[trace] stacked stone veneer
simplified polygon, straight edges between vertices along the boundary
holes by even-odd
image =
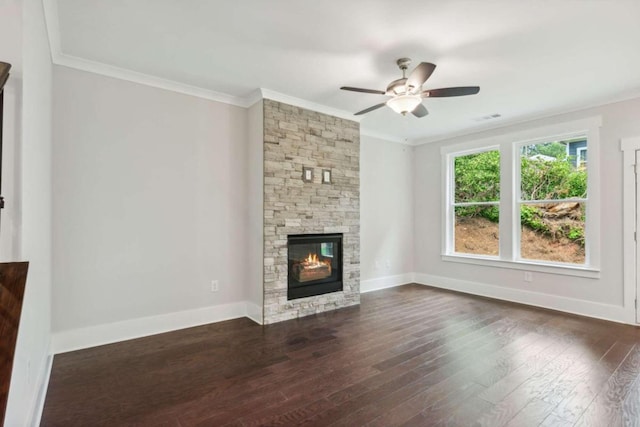
[[[360,302],[359,284],[360,280],[359,171],[359,123],[264,99],[264,323],[268,324],[353,305]],[[343,233],[343,291],[287,301],[287,236],[295,234],[318,234],[322,233]],[[302,181],[303,166],[314,168],[314,179],[311,184]],[[330,169],[332,173],[332,184],[321,184],[322,169]]]

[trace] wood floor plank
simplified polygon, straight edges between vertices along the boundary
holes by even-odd
[[[475,330],[475,328],[481,328],[494,322],[498,321],[501,317],[497,315],[492,315],[480,321],[472,324],[456,332],[448,331],[444,331],[446,336],[432,340],[395,356],[373,366],[380,370],[385,370],[402,363],[408,360],[421,355],[441,345],[451,339],[461,338],[461,339]]]
[[[597,363],[587,376],[580,380],[579,382],[563,401],[560,402],[553,412],[561,418],[574,423],[577,421],[613,373],[627,356],[633,347],[633,345],[628,343],[617,341]]]
[[[550,390],[553,390],[564,373],[575,365],[580,363],[588,349],[577,341],[569,346],[551,361],[531,374],[529,378],[500,400],[495,402],[496,404],[492,411],[484,415],[480,420],[480,424],[493,426],[512,425],[516,426],[520,423],[530,424],[532,419],[539,420],[546,418],[555,407],[555,403],[542,400]],[[480,396],[486,399],[486,393]],[[598,345],[592,341],[591,345]]]
[[[466,350],[472,349],[476,346],[475,342],[467,339],[463,340],[458,339],[457,343],[453,341],[448,344],[446,341],[440,342],[430,350],[425,352],[418,357],[411,358],[402,363],[384,371],[372,378],[366,379],[358,384],[340,391],[330,396],[331,400],[337,403],[345,400],[354,395],[354,387],[359,389],[364,386],[366,391],[376,387],[382,382],[386,382],[400,374],[409,370],[418,369],[421,375],[425,375],[438,368],[440,364],[447,361],[447,356],[453,348],[459,348],[460,344],[466,346]],[[485,333],[490,333],[486,330]]]
[[[551,412],[544,420],[540,425],[540,427],[570,427],[574,425],[574,423],[563,419]]]
[[[408,285],[362,295],[361,305],[262,327],[246,319],[238,319],[55,356],[41,426],[265,426],[269,425],[348,426],[460,426],[481,425],[542,426],[601,425],[603,421],[637,426],[640,413],[640,332],[637,328],[417,285]]]
[[[591,345],[585,345],[584,351],[576,362],[556,379],[557,380],[550,384],[548,388],[542,392],[543,400],[556,406],[566,399],[574,388],[579,384],[596,368],[599,361],[611,348],[615,342],[616,338],[611,336],[606,336]],[[576,345],[581,345],[577,342]]]
[[[374,377],[361,382],[354,386],[345,389],[330,396],[331,400],[337,403],[347,400],[354,395],[354,388],[359,388],[366,385],[366,390],[370,390],[378,387],[382,384],[395,378],[405,372],[410,371],[414,371],[423,376],[437,370],[451,361],[451,355],[454,348],[458,349],[460,354],[468,357],[468,352],[478,348],[478,342],[471,340],[464,340],[455,345],[452,342],[450,346],[443,343],[418,357],[413,358],[382,372]],[[458,345],[463,343],[463,346]]]
[[[468,399],[462,404],[446,419],[441,423],[436,425],[451,427],[463,427],[476,426],[478,425],[478,421],[483,415],[492,411],[495,405],[476,396]]]
[[[525,407],[512,418],[506,425],[508,427],[513,427],[536,426],[540,424],[540,420],[544,420],[551,414],[554,407],[553,404],[544,401],[537,398],[533,398],[527,403]]]
[[[428,416],[432,423],[440,422],[444,418],[443,408],[446,408],[446,415],[453,411],[455,406],[462,403],[457,401],[462,396],[472,397],[484,391],[484,387],[477,385],[473,380],[476,366],[487,360],[497,360],[515,349],[524,347],[531,339],[531,334],[521,336],[521,329],[515,328],[510,331],[512,335],[504,334],[494,341],[486,340],[483,346],[476,342],[470,344],[469,352],[463,352],[467,356],[461,357],[456,353],[448,365],[454,372],[443,380],[427,390],[421,392],[380,416],[375,424],[382,425],[389,423],[393,420],[407,420],[418,413]]]
[[[264,385],[264,389],[263,396],[270,396],[270,390],[274,387],[280,387],[281,393],[288,394],[289,392],[294,393],[300,393],[295,390],[303,389],[305,394],[314,393],[330,392],[334,389],[354,381],[348,378],[359,377],[368,377],[369,373],[363,375],[361,371],[372,371],[372,368],[367,363],[355,365],[349,364],[343,364],[341,360],[334,359],[333,362],[338,366],[343,367],[339,370],[332,368],[331,372],[332,382],[319,381],[312,375],[307,374],[303,376],[301,372],[288,372],[288,376],[283,376],[280,384],[269,377]],[[351,358],[365,363],[367,359],[361,359],[358,357]],[[260,399],[254,400],[254,404],[261,405]],[[292,376],[300,379],[297,381],[290,380]],[[315,368],[321,368],[322,366],[317,364],[315,360]],[[304,365],[301,370],[307,369],[309,365]],[[346,354],[354,355],[351,351]],[[226,393],[225,400],[230,393]],[[317,370],[322,373],[322,368]],[[216,403],[220,405],[221,401]],[[346,377],[342,374],[346,373]]]
[[[525,361],[523,365],[487,389],[480,397],[492,403],[499,403],[507,396],[541,370],[568,348],[568,344],[555,341],[546,341],[550,344],[542,350],[531,354]]]
[[[630,388],[630,390],[622,405],[622,417],[624,425],[629,426],[640,426],[640,373]]]
[[[582,425],[589,426],[612,422],[614,420],[622,424],[623,415],[622,406],[626,397],[631,391],[640,370],[640,345],[635,345],[631,351],[612,375],[607,382],[587,408],[579,419],[576,425]]]
[[[538,354],[553,344],[553,341],[549,340],[541,335],[536,334],[536,339],[526,351],[518,354],[509,355],[509,357],[499,359],[492,363],[484,361],[480,368],[484,370],[478,373],[474,379],[474,381],[488,389],[524,365],[529,361],[530,355]],[[523,355],[526,357],[519,357]]]
[[[511,324],[496,326],[494,340],[483,338],[482,343],[473,341],[468,343],[467,351],[437,358],[431,363],[420,366],[415,370],[424,373],[429,373],[426,378],[432,386],[425,389],[422,380],[411,383],[394,394],[397,399],[389,399],[382,404],[368,404],[359,408],[352,406],[352,401],[345,404],[350,407],[350,414],[336,422],[335,425],[357,425],[362,424],[383,413],[392,415],[396,413],[408,412],[412,415],[425,409],[438,400],[438,396],[446,395],[449,389],[454,389],[470,384],[469,373],[473,371],[473,365],[483,358],[492,357],[499,357],[505,345],[511,345],[519,334],[513,332],[520,331]],[[404,402],[397,408],[398,402]],[[387,370],[380,375],[387,374]]]
[[[464,356],[453,354],[446,359],[441,359],[439,367],[431,372],[429,376],[433,385],[425,389],[421,387],[416,387],[412,384],[400,391],[402,398],[395,400],[391,399],[383,404],[370,404],[359,409],[340,421],[335,425],[346,425],[363,424],[377,417],[382,417],[379,423],[383,425],[390,423],[391,419],[404,421],[410,416],[424,411],[428,413],[432,410],[437,413],[436,404],[453,390],[463,389],[470,386],[469,373],[473,368],[473,364],[478,358],[489,357],[497,357],[496,355],[509,340],[508,336],[502,336],[502,341],[486,342],[484,346],[478,346],[478,343],[470,344],[469,352],[463,352]],[[515,339],[516,334],[510,337]],[[402,402],[399,406],[398,402]]]
[[[431,425],[441,423],[459,406],[471,397],[475,396],[484,390],[484,387],[472,382],[468,382],[457,387],[451,387],[451,383],[446,385],[452,389],[438,390],[434,387],[429,389],[429,395],[422,395],[417,399],[410,399],[412,402],[405,402],[382,415],[379,416],[367,424],[368,427],[379,427],[405,425],[417,425],[418,421],[428,420]],[[420,404],[419,401],[423,402],[428,399],[428,404]]]

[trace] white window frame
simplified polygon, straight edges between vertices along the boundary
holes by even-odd
[[[601,116],[525,130],[459,144],[441,147],[443,188],[442,195],[442,260],[447,261],[566,275],[595,278],[600,278],[600,186],[599,155]],[[588,200],[586,204],[585,239],[585,265],[524,259],[520,258],[520,146],[568,139],[577,136],[586,136],[591,161],[587,162],[587,178]],[[455,227],[454,206],[454,161],[456,157],[496,149],[500,150],[500,168],[499,242],[500,248],[498,257],[459,253],[455,253],[454,231]]]
[[[455,202],[455,158],[492,151],[496,151],[500,152],[500,145],[490,146],[472,149],[460,152],[452,153],[448,160],[449,166],[449,179],[451,182],[447,189],[449,193],[447,201],[449,199],[447,214],[447,223],[452,224],[449,239],[450,245],[449,250],[455,255],[478,257],[496,260],[500,259],[500,247],[498,256],[488,255],[478,255],[465,253],[455,252],[455,207],[464,206],[478,206],[482,205],[491,206],[497,205],[500,210],[500,200],[488,202]]]

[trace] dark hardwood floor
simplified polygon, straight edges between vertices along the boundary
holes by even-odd
[[[265,425],[352,426],[599,426],[640,425],[640,329],[632,327],[415,285],[363,294],[361,306],[262,327],[244,318],[55,356],[42,422],[42,426],[261,426]]]

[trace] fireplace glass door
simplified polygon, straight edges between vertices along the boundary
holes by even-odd
[[[342,234],[324,234],[320,235],[294,235],[288,236],[288,300],[323,294],[342,290]]]

